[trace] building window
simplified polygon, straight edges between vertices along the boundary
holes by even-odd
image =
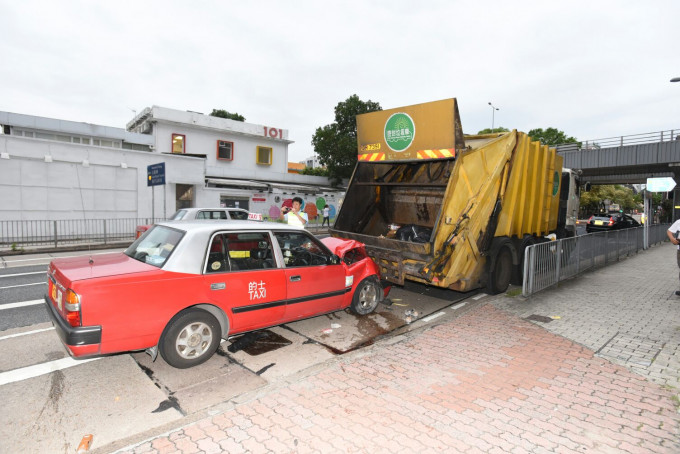
[[[185,147],[186,138],[185,135],[179,134],[172,134],[172,153],[177,153],[182,154],[186,152]]]
[[[257,149],[256,160],[257,164],[270,165],[272,164],[272,147],[266,147],[258,146]]]
[[[229,161],[233,160],[233,142],[218,140],[217,143],[217,159],[220,160],[229,160]]]

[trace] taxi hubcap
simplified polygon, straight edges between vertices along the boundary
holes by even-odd
[[[377,301],[377,294],[375,286],[370,284],[365,284],[361,290],[360,295],[360,303],[362,307],[371,307],[375,305]]]
[[[213,335],[211,328],[206,324],[201,322],[197,322],[186,326],[179,334],[177,338],[176,345],[177,352],[184,358],[195,358],[201,356],[208,348],[211,344]]]

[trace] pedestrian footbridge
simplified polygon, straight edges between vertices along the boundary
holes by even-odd
[[[576,144],[563,144],[556,147],[559,154],[564,157],[564,167],[582,170],[582,181],[594,184],[645,184],[647,178],[656,177],[672,177],[680,183],[680,129],[593,140],[582,142],[580,146]]]

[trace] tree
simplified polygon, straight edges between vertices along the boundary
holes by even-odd
[[[213,116],[222,118],[231,119],[237,121],[243,122],[245,121],[245,117],[237,113],[232,113],[227,111],[223,109],[213,109],[209,116]]]
[[[630,211],[639,207],[639,203],[634,195],[632,189],[619,185],[599,185],[593,186],[590,191],[581,193],[580,202],[580,207],[585,215],[598,213],[606,211],[606,207],[603,200],[609,200],[610,203],[619,204],[621,209],[625,211]]]
[[[309,167],[305,167],[301,172],[301,174],[306,175],[321,176],[328,177],[329,173],[327,169],[323,167],[319,167],[313,168]]]
[[[362,101],[355,93],[343,102],[339,102],[335,108],[335,122],[316,129],[311,142],[319,158],[320,163],[326,167],[332,184],[337,185],[344,178],[349,178],[357,162],[357,136],[356,115],[381,110],[379,103],[371,101]]]
[[[540,128],[530,130],[527,134],[535,140],[540,140],[541,144],[553,146],[561,144],[570,143],[580,143],[576,138],[566,135],[563,131],[550,127],[544,130]]]
[[[509,132],[508,128],[502,127],[496,127],[492,129],[490,128],[486,128],[482,130],[480,130],[477,134],[481,135],[482,134],[498,133],[503,132]]]

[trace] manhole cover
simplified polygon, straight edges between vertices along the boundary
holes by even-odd
[[[252,356],[256,356],[291,344],[292,342],[280,335],[268,330],[264,330],[247,333],[233,340],[227,348],[229,352],[234,353],[240,350]]]
[[[664,346],[664,342],[650,339],[640,336],[628,333],[618,333],[596,352],[599,356],[606,357],[634,365],[645,367],[649,367]]]
[[[536,321],[543,323],[548,323],[554,320],[550,317],[533,314],[532,315],[525,318],[525,320]]]

